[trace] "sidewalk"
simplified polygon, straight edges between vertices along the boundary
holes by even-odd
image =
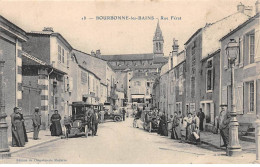
[[[225,148],[220,148],[220,139],[221,139],[221,145],[223,145],[223,141],[222,138],[221,138],[220,138],[220,134],[214,134],[210,132],[200,132],[201,142],[204,144],[206,144],[216,148],[225,150]],[[256,147],[255,143],[243,141],[239,140],[239,142],[241,146],[243,153],[250,153],[255,154],[256,152]]]
[[[24,147],[12,147],[11,145],[12,137],[10,137],[8,138],[10,151],[11,154],[19,152],[34,147],[47,143],[55,141],[61,139],[61,137],[52,136],[50,135],[50,131],[46,130],[41,130],[39,133],[39,138],[41,139],[37,140],[33,140],[33,132],[27,133],[28,138],[28,142],[26,143]]]

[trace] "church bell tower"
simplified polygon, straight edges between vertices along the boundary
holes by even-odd
[[[164,56],[163,50],[164,44],[164,40],[162,34],[161,27],[160,29],[159,21],[158,21],[155,33],[153,39],[153,52],[156,57]]]

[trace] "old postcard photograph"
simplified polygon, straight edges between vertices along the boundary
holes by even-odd
[[[91,0],[73,1],[53,0],[29,1],[25,0],[13,1],[0,0],[0,164],[260,164],[260,20],[260,0],[167,0]]]

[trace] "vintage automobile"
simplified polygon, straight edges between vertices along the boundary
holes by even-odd
[[[95,109],[99,109],[100,105],[95,105],[89,104],[85,102],[79,101],[81,102],[74,102],[71,104],[72,110],[71,115],[67,118],[64,119],[64,133],[66,138],[73,136],[76,136],[85,135],[85,137],[88,137],[92,130],[92,126],[90,118],[88,115],[89,110],[91,106]]]
[[[146,113],[148,114],[145,118],[143,124],[143,129],[146,130],[151,133],[152,132],[157,131],[159,126],[159,122],[157,116],[156,116],[152,114],[148,115],[150,114]]]
[[[116,122],[122,121],[122,115],[118,110],[114,110],[111,112],[110,112],[106,110],[105,109],[104,119],[107,120],[112,120]]]

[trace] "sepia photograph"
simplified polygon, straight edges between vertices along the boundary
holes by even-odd
[[[38,1],[18,0],[0,0],[0,164],[100,164],[104,165],[113,164],[235,164],[244,164],[259,165],[260,160],[260,0],[91,0],[74,1],[70,0],[42,0]]]

